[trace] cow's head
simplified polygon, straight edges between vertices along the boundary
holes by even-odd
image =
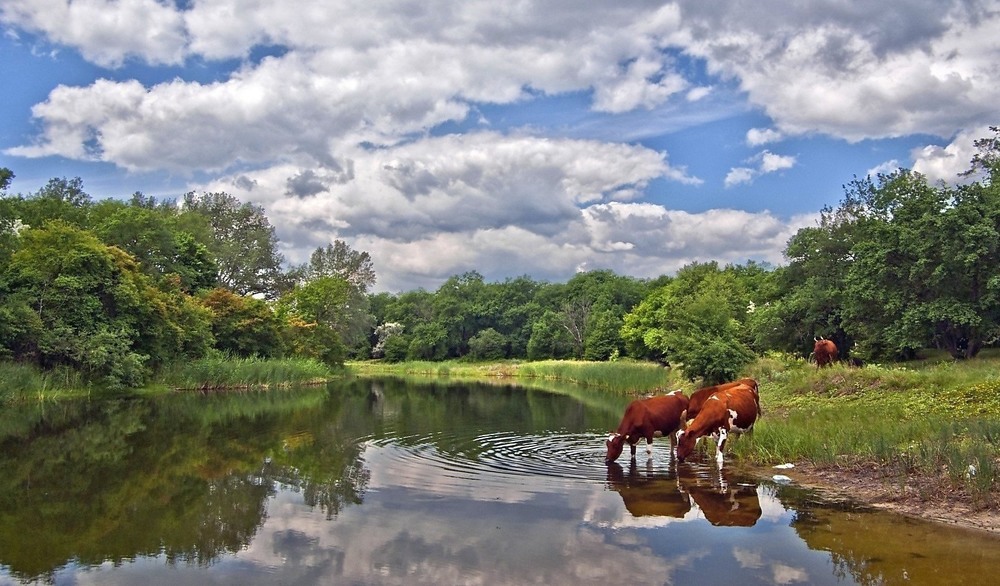
[[[616,461],[621,454],[626,440],[628,439],[627,436],[617,433],[612,433],[606,440],[607,451],[605,461],[606,464],[610,464]]]
[[[684,462],[694,449],[697,443],[697,438],[695,434],[688,433],[687,431],[679,431],[677,437],[677,458],[679,462]]]

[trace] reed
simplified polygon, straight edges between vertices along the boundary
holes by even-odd
[[[547,360],[534,362],[514,362],[473,363],[464,361],[387,363],[374,361],[349,363],[348,368],[353,372],[364,376],[383,375],[408,377],[444,376],[454,379],[514,378],[523,381],[535,381],[540,380],[574,384],[594,389],[620,394],[638,394],[691,386],[682,377],[680,371],[666,369],[654,363],[625,360],[608,362],[600,362],[565,360]]]
[[[77,372],[65,368],[43,371],[34,366],[8,362],[0,362],[0,404],[22,403],[37,400],[47,400],[88,394],[92,389]]]
[[[332,368],[316,360],[299,358],[280,359],[238,358],[221,356],[174,365],[162,373],[158,380],[159,384],[178,389],[196,389],[200,390],[262,388],[281,386],[299,385],[323,381],[338,375]]]

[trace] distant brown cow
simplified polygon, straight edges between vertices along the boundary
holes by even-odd
[[[818,368],[830,365],[838,359],[838,349],[834,342],[820,337],[815,340],[813,355]]]
[[[632,401],[627,407],[617,430],[609,436],[606,442],[607,447],[606,464],[611,464],[621,455],[625,442],[629,442],[632,460],[636,457],[636,442],[645,437],[647,444],[647,454],[651,456],[652,452],[651,447],[654,435],[658,433],[669,437],[672,450],[676,440],[674,434],[681,426],[683,417],[688,405],[688,399],[679,389],[666,395]]]
[[[711,435],[717,439],[717,460],[722,461],[724,448],[730,432],[743,432],[751,430],[759,413],[759,396],[756,389],[745,385],[738,385],[715,393],[707,400],[698,416],[678,435],[677,456],[678,461],[683,462],[693,451],[698,440],[703,436]]]

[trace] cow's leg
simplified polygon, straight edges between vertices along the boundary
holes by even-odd
[[[636,445],[635,443],[631,443],[630,445],[631,459],[634,461],[636,458]]]
[[[646,441],[647,441],[646,449],[648,458],[652,458],[652,447],[651,449],[653,439],[651,438],[653,437],[648,437]]]
[[[724,459],[723,452],[726,443],[728,438],[728,432],[725,427],[720,427],[718,431],[717,454],[716,456],[717,462],[722,463]]]

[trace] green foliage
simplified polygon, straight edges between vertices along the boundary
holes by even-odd
[[[487,328],[474,335],[470,340],[470,357],[476,360],[499,360],[505,358],[507,353],[507,342],[504,336],[492,328]]]
[[[279,357],[283,355],[282,323],[264,300],[241,296],[225,289],[217,288],[208,291],[200,297],[201,304],[209,311],[214,347],[225,354],[243,358],[257,357],[268,358]]]
[[[442,360],[447,356],[449,336],[447,331],[442,325],[435,323],[422,323],[415,326],[409,339],[406,360]]]
[[[11,316],[26,316],[26,307],[34,313],[27,327],[14,332],[7,342],[16,348],[15,359],[33,362],[43,367],[65,365],[80,369],[95,379],[104,379],[110,386],[128,386],[142,379],[148,355],[137,352],[140,326],[140,310],[146,306],[153,289],[129,256],[119,250],[102,244],[91,234],[59,221],[49,221],[46,228],[25,230],[21,247],[12,257],[4,276],[13,293],[5,304]]]
[[[184,207],[187,212],[201,216],[210,225],[210,241],[208,245],[218,266],[218,278],[221,285],[241,295],[261,295],[272,299],[278,297],[284,280],[281,266],[283,259],[277,249],[277,239],[274,230],[261,207],[250,203],[243,203],[228,193],[204,193],[199,196],[192,192],[184,195]]]
[[[682,365],[686,374],[691,380],[702,379],[708,384],[731,380],[753,360],[754,354],[742,340],[749,337],[741,321],[746,319],[750,297],[745,282],[732,270],[719,270],[715,262],[702,265],[692,265],[681,270],[673,281],[655,291],[625,317],[622,329],[622,336],[631,354]]]
[[[563,315],[552,310],[548,310],[532,324],[532,332],[527,347],[527,356],[530,360],[553,359],[567,358],[573,355],[573,340],[569,331],[565,326]]]

